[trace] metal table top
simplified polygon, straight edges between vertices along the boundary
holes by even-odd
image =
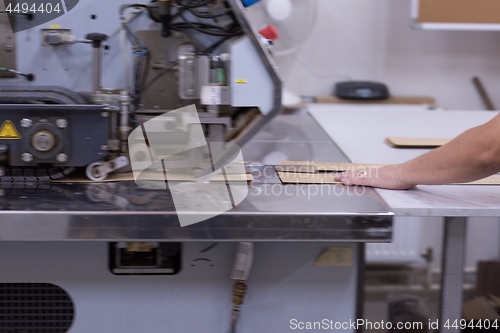
[[[281,185],[273,167],[258,164],[264,162],[277,164],[276,158],[290,157],[301,151],[306,155],[331,160],[346,159],[342,154],[309,116],[280,116],[275,119],[269,127],[243,148],[243,154],[255,179],[245,200],[233,209],[213,218],[185,227],[180,227],[170,192],[163,190],[152,190],[140,188],[132,181],[101,183],[64,183],[46,184],[42,183],[0,184],[0,240],[99,240],[103,241],[134,240],[217,241],[344,241],[376,242],[390,241],[392,232],[392,213],[371,188],[353,188],[340,185]],[[300,133],[291,131],[289,126],[300,128]]]

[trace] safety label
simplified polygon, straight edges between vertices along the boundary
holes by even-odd
[[[5,120],[0,129],[0,139],[21,139],[21,136],[15,127],[11,120]]]

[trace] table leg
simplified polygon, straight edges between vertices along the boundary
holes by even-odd
[[[446,217],[443,238],[442,271],[440,309],[440,318],[439,323],[441,332],[460,332],[459,326],[462,313],[463,293],[463,275],[466,239],[467,217]],[[453,323],[458,324],[458,328],[452,328]],[[447,329],[443,326],[446,324],[450,325]]]
[[[356,249],[357,253],[357,261],[356,259],[357,273],[356,310],[356,319],[364,319],[364,312],[365,294],[364,290],[365,286],[365,250],[366,248],[365,243],[357,243]],[[356,333],[361,333],[365,330],[361,326],[357,328]]]

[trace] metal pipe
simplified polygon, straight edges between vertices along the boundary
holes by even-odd
[[[101,67],[101,55],[100,48],[93,48],[93,61],[92,82],[92,90],[94,94],[98,92],[100,87]]]
[[[460,332],[460,327],[452,327],[455,322],[459,323],[461,319],[463,295],[463,276],[466,240],[467,217],[445,217],[444,239],[443,246],[442,273],[440,315],[440,333],[445,331],[444,325],[449,325],[445,332]]]
[[[122,90],[121,92],[120,123],[120,128],[119,126],[120,137],[122,144],[122,152],[127,152],[127,145],[128,135],[130,131],[129,122],[129,116],[130,100],[129,95],[127,90]]]

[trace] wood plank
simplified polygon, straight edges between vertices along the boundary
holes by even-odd
[[[323,171],[338,172],[358,170],[364,170],[372,168],[378,168],[384,166],[388,164],[378,164],[356,163],[337,163],[323,162],[301,161],[280,161],[280,165],[293,166],[308,165],[315,166],[318,171]]]
[[[387,99],[383,100],[360,100],[342,99],[338,97],[334,96],[314,96],[315,101],[316,103],[327,104],[333,103],[336,104],[400,104],[423,105],[435,105],[436,103],[435,99],[431,97],[427,96],[392,96]]]
[[[334,173],[318,173],[314,174],[308,173],[296,173],[282,172],[278,172],[278,175],[282,182],[283,183],[315,184],[338,184],[342,182],[335,181],[334,178],[337,175]]]
[[[441,146],[451,141],[451,139],[437,138],[420,138],[398,137],[387,137],[385,141],[388,145],[394,148],[436,148]]]
[[[315,165],[309,165],[276,165],[274,169],[278,172],[282,172],[301,173],[316,173],[317,169]]]
[[[462,183],[450,184],[453,185],[500,185],[500,175],[496,174],[482,179],[467,183]]]

